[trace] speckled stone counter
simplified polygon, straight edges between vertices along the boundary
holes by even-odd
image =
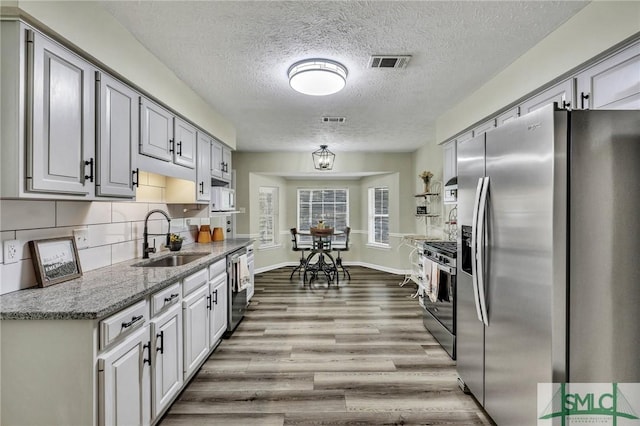
[[[135,265],[144,262],[139,258],[84,273],[82,277],[62,283],[43,288],[31,288],[0,296],[0,319],[31,320],[102,319],[150,295],[223,258],[228,254],[251,243],[251,239],[232,239],[208,244],[194,244],[183,247],[179,254],[198,253],[209,254],[183,266],[167,267],[140,267]],[[150,260],[169,255],[169,251],[152,256]]]

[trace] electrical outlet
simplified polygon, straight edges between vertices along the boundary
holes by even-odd
[[[74,229],[73,231],[73,235],[76,243],[77,249],[84,249],[89,247],[88,229],[86,228],[82,228],[78,229]]]
[[[18,255],[18,240],[5,240],[4,243],[3,255],[5,264],[15,263],[19,260]]]

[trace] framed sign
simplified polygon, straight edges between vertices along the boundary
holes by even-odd
[[[34,267],[36,278],[39,286],[44,287],[48,286],[76,278],[82,276],[82,272],[74,237],[62,237],[57,238],[29,241],[29,247]]]

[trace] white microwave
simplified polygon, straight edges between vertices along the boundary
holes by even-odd
[[[211,187],[211,202],[210,206],[212,211],[233,211],[235,208],[235,191],[231,189],[224,187]]]

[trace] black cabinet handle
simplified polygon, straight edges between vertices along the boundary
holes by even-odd
[[[151,366],[151,343],[150,341],[143,345],[143,351],[146,350],[148,350],[148,358],[143,358],[143,366],[144,364],[144,363],[148,363],[149,366]]]
[[[210,293],[207,297],[207,308],[208,310],[212,310],[212,296]]]
[[[182,141],[179,141],[177,144],[178,148],[178,152],[177,154],[178,156],[182,156]]]
[[[169,147],[169,152],[171,153],[175,152],[175,144],[174,139],[170,139],[169,142],[170,146]]]
[[[200,186],[200,191],[199,189],[200,194],[204,194],[204,182],[200,182],[199,184]]]
[[[132,186],[139,187],[139,168],[136,168],[136,169],[132,171]]]
[[[134,324],[138,322],[143,319],[143,315],[138,315],[140,316],[136,316],[132,317],[131,321],[127,322],[123,322],[121,325],[121,328],[124,329],[131,327]]]
[[[159,334],[156,334],[156,338],[160,340],[160,344],[156,349],[157,352],[160,352],[160,354],[163,354],[164,342],[164,332],[162,331],[161,330]]]
[[[213,294],[214,294],[214,304],[217,305],[218,303],[218,290],[216,289]]]
[[[588,93],[581,92],[581,109],[585,109],[585,100],[587,100],[590,98],[590,94]]]
[[[165,297],[164,300],[164,304],[171,303],[174,299],[178,297],[180,295],[177,293],[173,294],[171,294],[170,297]]]
[[[84,162],[85,166],[89,165],[90,166],[90,170],[89,175],[85,175],[84,178],[89,180],[90,182],[94,182],[94,159],[92,158],[90,158],[90,160]]]

